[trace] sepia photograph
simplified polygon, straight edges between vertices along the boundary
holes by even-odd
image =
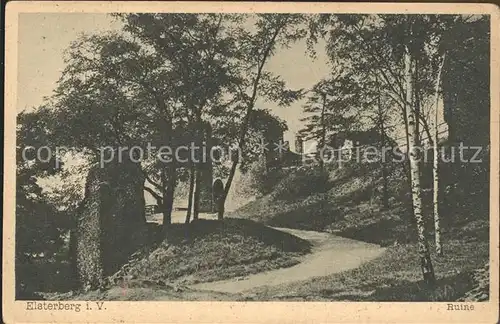
[[[6,116],[6,145],[5,172],[12,180],[4,193],[4,251],[4,293],[8,274],[12,275],[13,302],[33,320],[40,314],[105,313],[111,302],[234,302],[230,305],[267,305],[282,301],[304,308],[317,303],[390,306],[392,302],[436,303],[445,315],[459,317],[482,309],[498,317],[498,59],[498,49],[498,7],[452,12],[414,11],[362,10],[362,3],[350,11],[320,8],[316,11],[281,9],[253,10],[248,2],[245,10],[219,10],[223,5],[190,6],[184,13],[179,3],[171,9],[166,1],[149,10],[124,5],[113,10],[12,10],[16,25],[5,25],[15,31],[15,51],[6,54]],[[294,319],[276,310],[274,318]],[[325,315],[322,321],[337,321]],[[157,322],[175,321],[158,317]]]

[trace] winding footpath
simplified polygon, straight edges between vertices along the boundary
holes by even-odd
[[[262,286],[271,286],[305,280],[317,277],[325,276],[341,272],[359,267],[363,263],[374,259],[382,254],[386,250],[377,245],[345,238],[322,232],[300,230],[285,228],[274,228],[312,242],[312,251],[302,259],[300,263],[294,266],[260,273],[247,276],[242,280],[231,279],[192,285],[190,288],[195,290],[212,291],[226,293],[239,293]]]

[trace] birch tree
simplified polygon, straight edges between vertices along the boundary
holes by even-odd
[[[433,210],[435,233],[435,244],[436,252],[439,256],[443,254],[442,248],[441,237],[440,219],[439,210],[439,153],[438,149],[439,143],[439,130],[438,125],[439,111],[438,107],[439,99],[439,92],[441,76],[442,71],[445,59],[445,54],[443,54],[436,78],[435,93],[435,103],[433,143],[434,143],[433,148]]]
[[[406,41],[404,47],[404,79],[406,107],[406,116],[408,133],[407,134],[409,144],[408,153],[410,168],[411,190],[412,197],[413,213],[416,221],[418,240],[418,250],[421,268],[424,280],[429,286],[435,285],[435,276],[425,231],[425,224],[422,209],[422,192],[420,180],[419,145],[419,134],[416,125],[418,121],[415,110],[412,108],[414,104],[414,88],[415,84],[413,79],[415,67],[413,57],[413,28],[411,17],[407,16],[406,35]]]

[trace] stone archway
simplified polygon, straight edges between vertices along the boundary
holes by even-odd
[[[219,212],[221,208],[221,204],[223,203],[224,188],[224,184],[221,179],[216,179],[213,184],[212,188],[214,207],[214,212]]]

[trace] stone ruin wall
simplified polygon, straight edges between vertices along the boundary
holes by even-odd
[[[78,279],[77,286],[86,290],[94,289],[103,285],[106,277],[117,271],[122,264],[126,262],[130,254],[137,250],[143,242],[146,229],[145,210],[145,204],[143,192],[144,178],[140,166],[130,163],[118,163],[101,168],[97,165],[91,168],[87,177],[85,197],[77,213],[76,226],[71,237],[73,267]]]

